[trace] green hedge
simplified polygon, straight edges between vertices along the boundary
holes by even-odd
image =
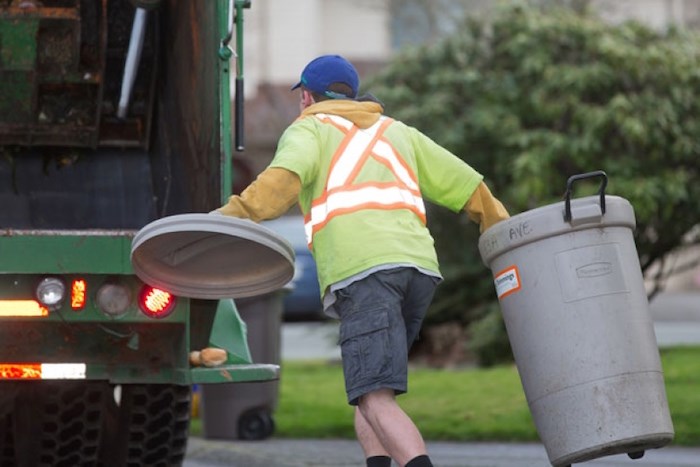
[[[455,34],[434,45],[412,49],[401,55],[368,83],[367,89],[385,103],[388,114],[416,126],[482,172],[491,188],[513,214],[561,200],[568,176],[603,169],[609,176],[607,193],[624,197],[633,204],[637,218],[635,237],[643,270],[681,244],[699,240],[689,233],[700,219],[700,100],[696,94],[700,88],[699,35],[678,29],[660,33],[634,22],[613,26],[592,15],[564,9],[515,6],[498,10],[488,22],[468,18]],[[459,217],[443,209],[430,208],[429,217],[446,280],[439,290],[426,324],[457,320],[467,325],[493,313],[494,292],[490,274],[482,264],[477,248],[478,230],[463,216]],[[579,184],[574,197],[592,194],[598,187],[598,181]],[[489,349],[483,342],[476,344],[479,351]]]

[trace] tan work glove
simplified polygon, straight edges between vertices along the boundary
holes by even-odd
[[[301,187],[301,182],[297,174],[282,168],[267,168],[239,195],[230,196],[228,203],[212,212],[237,217],[250,219],[256,222],[275,218],[285,213],[297,202]]]
[[[509,218],[510,215],[500,201],[494,197],[485,183],[481,182],[466,204],[464,208],[470,219],[480,225],[480,232],[482,233],[496,223]]]

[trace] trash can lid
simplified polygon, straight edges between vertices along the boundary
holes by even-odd
[[[169,216],[152,222],[142,228],[133,238],[131,250],[131,263],[137,276],[150,285],[162,288],[177,295],[194,298],[211,299],[253,297],[280,289],[292,279],[294,272],[294,251],[286,240],[271,230],[249,220],[220,215],[192,213]]]
[[[570,220],[565,219],[566,203],[560,202],[540,207],[520,213],[494,225],[487,230],[480,236],[478,245],[482,260],[486,266],[490,266],[492,260],[501,254],[512,249],[547,238],[582,230],[593,228],[602,228],[618,226],[634,229],[636,224],[634,211],[630,203],[625,198],[605,195],[604,209],[599,196],[589,196],[571,200],[570,205]]]

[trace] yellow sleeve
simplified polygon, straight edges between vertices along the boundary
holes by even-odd
[[[222,214],[237,217],[250,219],[256,222],[276,218],[287,212],[297,201],[301,188],[301,182],[297,174],[283,168],[267,168],[239,195],[230,196],[228,203],[216,210]]]
[[[467,202],[463,210],[466,211],[470,219],[480,225],[480,232],[482,233],[494,224],[503,220],[508,219],[510,215],[500,201],[494,197],[485,183],[481,182],[470,198]]]

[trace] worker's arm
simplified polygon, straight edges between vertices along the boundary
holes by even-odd
[[[243,218],[248,218],[256,222],[275,218],[285,213],[297,202],[301,187],[301,182],[297,174],[285,169],[273,167],[265,169],[240,195],[230,196],[228,203],[217,209],[220,214]]]
[[[494,197],[485,183],[481,182],[465,205],[464,209],[468,214],[469,218],[480,225],[480,231],[482,233],[494,224],[510,217],[507,211],[500,201]]]

